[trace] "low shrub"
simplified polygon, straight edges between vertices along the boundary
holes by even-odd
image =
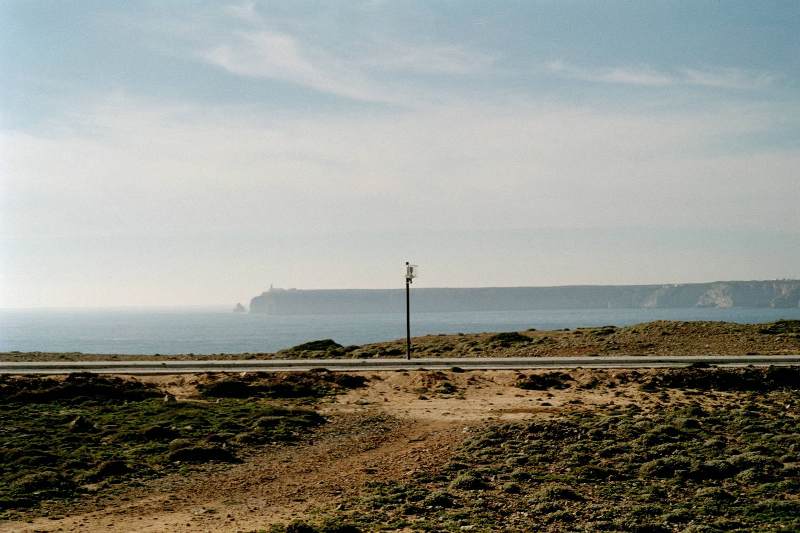
[[[574,380],[569,374],[562,372],[550,372],[542,374],[537,374],[525,375],[518,377],[515,386],[522,389],[529,390],[564,389],[569,388]]]

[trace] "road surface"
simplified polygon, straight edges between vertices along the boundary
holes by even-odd
[[[695,364],[735,367],[752,365],[759,366],[783,366],[800,365],[800,355],[742,356],[726,356],[700,355],[696,356],[648,356],[574,357],[508,358],[421,358],[408,361],[404,359],[355,359],[245,360],[118,361],[38,362],[0,362],[0,374],[64,374],[76,372],[84,372],[114,374],[172,374],[218,372],[265,372],[306,371],[314,369],[327,369],[332,371],[427,370],[445,370],[456,367],[466,370],[515,370],[561,368],[646,368],[683,367]]]

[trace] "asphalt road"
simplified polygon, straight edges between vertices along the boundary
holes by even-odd
[[[132,361],[38,362],[0,362],[0,374],[42,374],[47,375],[80,372],[115,374],[170,374],[220,372],[264,372],[307,371],[313,369],[327,369],[333,371],[358,371],[438,369],[443,370],[458,367],[467,370],[490,370],[568,368],[644,368],[683,367],[700,363],[728,367],[777,365],[781,366],[800,365],[800,355],[742,356],[726,356],[701,355],[697,356],[644,356],[580,357],[504,358],[421,358],[408,361],[404,359],[314,359],[292,360],[246,360]]]

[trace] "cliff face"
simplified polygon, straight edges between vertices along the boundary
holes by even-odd
[[[762,307],[785,308],[800,307],[800,280],[778,280],[774,281],[740,281],[666,285],[531,287],[495,288],[418,288],[413,290],[413,306],[415,311],[426,312],[453,311],[492,311],[513,310],[619,308]],[[404,289],[370,290],[294,290],[272,289],[252,299],[250,303],[250,312],[280,315],[289,314],[308,314],[400,312],[404,309]]]

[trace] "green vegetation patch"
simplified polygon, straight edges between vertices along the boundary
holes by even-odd
[[[308,342],[289,348],[277,352],[277,356],[285,358],[332,358],[345,356],[359,348],[358,346],[344,346],[331,339],[323,339]]]
[[[733,391],[752,391],[765,392],[775,390],[787,389],[796,390],[800,389],[800,367],[771,366],[766,368],[749,367],[745,368],[685,368],[665,370],[650,377],[643,382],[642,386],[644,390],[652,391],[662,389],[687,389]]]
[[[243,376],[233,376],[225,375],[213,377],[209,382],[198,385],[198,389],[203,396],[217,398],[249,398],[254,397],[277,398],[303,398],[308,397],[317,398],[364,386],[367,380],[363,376],[341,373],[329,372],[325,370],[314,370],[307,372],[298,372],[251,374]]]
[[[288,351],[323,351],[334,350],[343,348],[343,346],[331,339],[322,339],[324,340],[319,340],[307,342],[288,349]]]
[[[800,320],[779,320],[775,322],[768,324],[761,328],[760,332],[763,334],[769,334],[773,335],[780,334],[800,334]]]
[[[358,497],[344,503],[330,518],[368,530],[408,529],[418,531],[496,531],[501,524],[504,531],[800,531],[800,431],[800,393],[788,390],[762,394],[738,393],[727,409],[708,410],[695,403],[647,412],[635,406],[599,411],[579,411],[557,418],[489,426],[473,432],[442,470],[422,472],[405,483],[388,482],[371,485]]]
[[[99,377],[90,373],[75,373],[68,375],[65,379],[47,378],[16,378],[5,375],[0,375],[0,402],[47,402],[64,400],[74,402],[79,402],[87,400],[132,400],[136,401],[161,395],[160,391],[155,386],[132,380],[110,377]]]
[[[515,385],[519,388],[530,390],[563,389],[571,387],[574,380],[568,373],[560,372],[548,372],[541,374],[519,375],[516,381]]]
[[[519,332],[500,332],[502,333],[497,333],[491,336],[487,339],[489,343],[496,344],[503,346],[510,346],[516,344],[528,343],[531,342],[531,338]]]
[[[0,517],[12,510],[29,508],[44,500],[73,499],[90,490],[98,490],[118,483],[158,476],[189,464],[213,461],[236,462],[248,445],[276,442],[290,443],[298,440],[324,419],[312,410],[283,407],[267,400],[227,398],[211,402],[204,401],[178,402],[152,386],[135,381],[89,375],[73,375],[63,380],[44,378],[1,378],[0,384]]]

